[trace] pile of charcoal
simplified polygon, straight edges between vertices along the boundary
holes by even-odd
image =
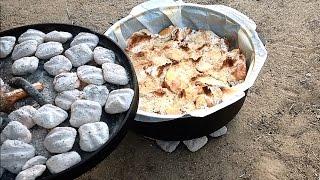
[[[18,37],[10,36],[0,37],[0,61],[4,61],[11,55],[12,62],[11,71],[15,78],[15,83],[25,83],[29,88],[42,89],[41,84],[39,88],[34,84],[29,84],[22,78],[36,72],[41,61],[43,62],[43,69],[53,78],[52,87],[56,94],[52,103],[40,97],[37,106],[25,105],[9,112],[7,117],[9,121],[4,124],[1,132],[0,177],[4,169],[12,173],[17,174],[16,179],[34,179],[42,175],[46,168],[53,174],[61,172],[80,162],[81,158],[80,153],[73,150],[75,143],[79,143],[80,151],[89,152],[95,151],[105,144],[109,138],[109,128],[107,123],[101,120],[102,113],[115,114],[124,112],[129,109],[134,93],[132,89],[124,87],[130,81],[125,68],[115,62],[116,57],[113,51],[98,45],[100,39],[95,34],[84,32],[79,33],[74,37],[70,32],[53,31],[46,34],[38,30],[29,29]],[[26,97],[22,95],[26,90],[17,90],[13,92],[6,92],[6,84],[0,77],[0,89],[1,105],[6,104],[9,99],[17,96]],[[44,156],[37,147],[31,143],[34,136],[38,136],[38,131],[44,132],[42,144],[48,153]],[[108,90],[107,83],[125,88]],[[70,43],[70,48],[64,49],[65,43]],[[0,125],[4,123],[0,117]]]

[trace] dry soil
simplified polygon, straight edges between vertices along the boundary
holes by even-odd
[[[265,37],[269,55],[268,60],[254,86],[249,92],[248,97],[241,111],[232,122],[228,124],[228,134],[220,138],[210,140],[206,146],[196,153],[189,152],[185,147],[181,146],[172,154],[168,154],[162,151],[152,142],[131,132],[126,137],[118,148],[106,159],[96,167],[79,178],[79,180],[92,179],[212,179],[320,179],[320,12],[320,0],[271,0],[233,0],[227,1],[193,0],[192,2],[204,4],[223,4],[233,7],[249,16],[257,23],[259,32]],[[1,30],[32,23],[49,22],[62,22],[85,26],[102,33],[115,21],[127,15],[131,8],[143,1],[141,0],[110,1],[95,0],[1,0]]]

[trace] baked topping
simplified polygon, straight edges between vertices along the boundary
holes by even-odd
[[[127,41],[127,52],[132,61],[137,74],[139,84],[140,98],[139,109],[148,112],[152,112],[162,114],[183,114],[198,109],[211,107],[221,102],[224,90],[240,83],[245,79],[247,70],[245,57],[238,48],[230,51],[225,39],[219,37],[211,31],[201,30],[192,30],[188,28],[180,28],[173,26],[164,29],[158,34],[153,34],[145,29],[139,31],[133,34]]]

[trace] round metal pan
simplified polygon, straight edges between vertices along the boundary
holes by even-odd
[[[248,17],[235,9],[221,5],[204,5],[189,3],[171,1],[160,3],[153,1],[150,1],[140,4],[133,8],[129,15],[118,21],[107,30],[105,34],[120,44],[122,48],[126,48],[126,41],[133,33],[143,29],[147,29],[153,33],[157,33],[170,25],[174,25],[180,27],[188,27],[192,29],[202,29],[211,30],[219,36],[227,39],[230,43],[231,48],[239,48],[249,55],[247,63],[248,68],[254,61],[255,66],[251,66],[256,70],[241,89],[243,97],[235,102],[211,114],[205,113],[204,117],[193,116],[189,115],[178,117],[156,114],[148,112],[138,111],[132,129],[136,132],[144,136],[154,139],[172,141],[188,140],[206,136],[224,126],[234,118],[241,108],[245,100],[248,88],[252,86],[252,84],[266,59],[267,55],[266,49],[261,47],[261,40],[256,31],[256,24]],[[252,49],[248,49],[249,45]]]
[[[78,136],[72,150],[73,151],[77,151],[80,155],[82,159],[81,162],[64,171],[57,174],[51,174],[47,169],[39,179],[74,179],[95,166],[109,155],[119,144],[126,134],[129,126],[133,121],[136,114],[138,103],[138,85],[135,73],[132,65],[128,58],[121,48],[113,41],[107,37],[83,27],[73,25],[49,23],[47,24],[38,24],[19,27],[0,32],[0,37],[5,36],[14,36],[17,38],[28,29],[36,29],[46,33],[54,30],[70,32],[74,36],[81,32],[89,32],[97,35],[100,40],[98,45],[112,50],[116,55],[116,63],[122,65],[127,70],[130,80],[128,85],[124,86],[118,86],[110,84],[106,84],[109,90],[111,90],[125,87],[129,87],[134,90],[134,96],[129,110],[123,113],[112,115],[107,114],[103,112],[101,120],[107,123],[109,127],[110,137],[106,143],[96,151],[89,153],[81,150],[78,143]],[[12,63],[11,54],[5,59],[0,59],[0,76],[5,82],[12,78],[11,67]],[[5,172],[0,179],[14,179],[15,175],[6,171]],[[30,81],[35,79],[36,75],[33,74],[28,76],[22,76]],[[43,60],[41,60],[37,71],[35,74],[39,71],[44,71],[43,66]],[[63,44],[65,50],[69,48],[70,40]],[[45,71],[43,76],[49,76]],[[37,81],[41,81],[41,76]],[[67,125],[65,123],[61,126]]]

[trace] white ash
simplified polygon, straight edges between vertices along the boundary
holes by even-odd
[[[15,180],[34,180],[38,177],[42,175],[46,168],[46,166],[44,165],[36,165],[34,166],[33,166],[20,172],[16,177]]]
[[[71,151],[71,152],[64,153],[53,156],[51,158],[50,157],[46,163],[47,167],[51,173],[55,174],[65,170],[80,162],[81,160],[81,156],[76,152],[75,151]]]
[[[40,44],[44,42],[44,39],[45,33],[42,32],[38,30],[32,29],[28,29],[27,31],[20,35],[19,39],[18,37],[18,42],[21,43],[29,40],[33,40],[37,41],[37,44]]]
[[[1,143],[7,140],[18,140],[26,143],[30,143],[32,138],[32,136],[30,132],[27,127],[20,123],[21,122],[16,121],[12,121],[8,123],[6,127],[2,130],[0,138],[1,139],[0,141]]]
[[[163,151],[171,153],[172,152],[177,148],[180,142],[181,141],[168,141],[156,140],[156,143]]]
[[[5,37],[0,37],[0,58],[4,58],[8,56],[12,51],[14,47],[16,41],[16,37],[12,36],[3,36]]]
[[[88,100],[76,100],[71,106],[71,114],[69,122],[74,127],[79,127],[84,124],[89,123],[97,122],[100,121],[100,117],[102,113],[102,109],[101,105],[97,102],[92,101]]]
[[[103,76],[102,69],[96,67],[94,66],[84,65],[77,68],[77,74],[79,79],[84,82],[88,84],[102,85],[105,81]]]
[[[111,93],[109,93],[109,95],[105,105],[105,111],[110,114],[114,114],[124,112],[128,110],[131,104],[133,98],[134,92],[132,89],[128,88],[123,88],[125,89],[120,89],[111,91]]]
[[[212,137],[219,137],[227,133],[227,128],[228,127],[224,126],[223,127],[210,134],[208,134]]]
[[[55,105],[65,110],[69,110],[71,106],[72,103],[77,100],[82,98],[82,92],[76,89],[72,90],[64,91],[58,94],[55,99]]]
[[[87,63],[93,59],[93,53],[91,49],[85,44],[81,44],[71,47],[65,51],[64,55],[69,59],[74,67],[78,67]]]
[[[83,90],[83,97],[84,99],[93,101],[97,102],[102,106],[104,106],[108,97],[109,93],[109,91],[106,86],[102,85],[101,86],[90,84],[92,85],[87,85]]]
[[[39,59],[36,57],[24,57],[14,61],[14,63],[12,65],[12,73],[15,75],[24,75],[33,73],[37,70],[39,62]]]
[[[32,167],[36,165],[42,165],[46,163],[47,159],[46,157],[42,156],[36,156],[30,159],[23,165],[22,170],[24,170]]]
[[[0,78],[0,91],[5,92],[9,92],[11,88],[9,85],[4,82],[2,78]]]
[[[202,137],[190,140],[183,141],[183,142],[191,152],[195,152],[202,148],[207,142],[208,140],[209,139],[205,136]]]
[[[0,91],[5,92],[6,91],[6,87],[4,86],[6,86],[2,78],[0,78]]]
[[[94,56],[94,60],[97,64],[101,65],[105,63],[114,63],[115,61],[115,55],[113,51],[106,48],[104,48],[99,46],[95,48],[93,52]]]
[[[45,99],[51,104],[55,103],[54,102],[54,99],[57,94],[57,93],[54,89],[53,78],[49,76],[48,75],[45,71],[41,70],[37,70],[36,72],[37,73],[30,75],[35,77],[31,78],[35,81],[39,81],[39,82],[43,83],[44,87],[44,88],[41,92]]]
[[[54,85],[54,89],[59,92],[70,90],[72,90],[78,88],[80,86],[80,82],[76,73],[60,73],[59,75],[55,76],[53,83]]]
[[[35,56],[39,58],[40,59],[49,59],[62,53],[64,49],[63,48],[62,44],[58,42],[45,42],[47,43],[40,44],[37,48],[36,53],[35,51]]]
[[[64,72],[68,72],[72,69],[72,65],[69,59],[62,55],[59,55],[52,57],[50,60],[45,63],[44,64],[44,69],[51,75],[55,76],[59,74]]]
[[[72,149],[77,133],[77,132],[74,128],[70,127],[56,127],[49,132],[44,141],[44,145],[49,152],[54,153],[62,153],[67,152]]]
[[[19,59],[23,57],[26,57],[34,55],[37,49],[37,45],[38,45],[37,41],[33,40],[27,40],[29,41],[25,41],[15,46],[12,53],[12,59],[15,60]]]
[[[38,109],[33,119],[36,124],[40,126],[45,128],[50,129],[55,127],[67,119],[68,115],[68,113],[62,109],[56,106],[50,104],[46,104],[44,105]]]
[[[81,32],[76,36],[75,37],[70,44],[70,46],[75,46],[81,44],[85,44],[89,46],[92,50],[96,47],[99,41],[98,35],[97,37],[95,34],[83,32]]]
[[[35,108],[29,105],[26,105],[16,110],[11,112],[8,116],[11,120],[20,122],[21,123],[27,127],[28,129],[32,128],[35,124],[33,120],[33,117],[37,111]]]
[[[64,43],[73,37],[71,33],[62,31],[57,31],[55,30],[50,32],[45,35],[44,39],[46,42],[50,41],[61,42],[59,43]]]
[[[35,156],[35,149],[33,146],[23,142],[16,140],[7,140],[2,144],[1,149],[0,155],[1,163],[1,167],[2,167],[15,174],[19,173],[21,170],[23,165],[31,158]]]
[[[114,84],[120,85],[124,85],[128,84],[129,80],[129,79],[126,72],[125,68],[124,68],[120,65],[112,63],[104,63],[102,66],[104,78],[107,82]]]
[[[96,122],[94,123],[88,123],[83,125],[78,129],[79,133],[80,140],[79,142],[81,150],[88,152],[91,152],[96,150],[99,148],[108,141],[109,137],[109,130],[108,125],[104,122]]]
[[[39,126],[36,126],[31,129],[32,136],[32,140],[31,144],[33,145],[36,150],[36,154],[39,155],[49,158],[50,156],[49,150],[48,152],[46,148],[45,149],[44,142],[43,144],[45,138],[48,133],[48,130]]]
[[[18,109],[28,104],[32,104],[33,107],[37,109],[38,108],[41,106],[31,97],[28,97],[26,98],[25,99],[21,101],[21,100],[16,102],[13,106],[13,109]]]

